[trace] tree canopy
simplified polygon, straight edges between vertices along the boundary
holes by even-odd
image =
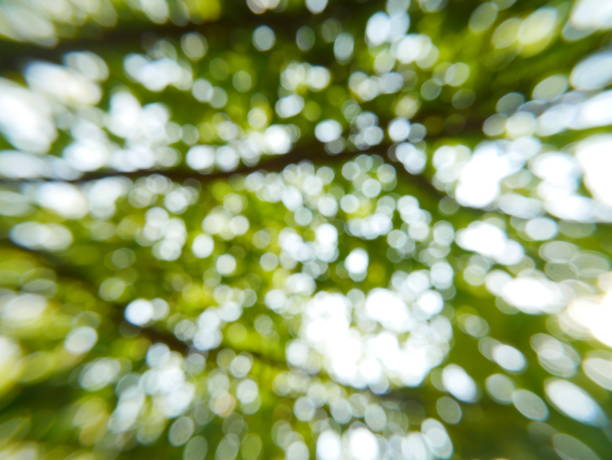
[[[304,0],[15,0],[0,4],[0,457],[4,459],[336,459],[607,459],[611,453],[612,327],[612,134],[612,3],[599,0]]]

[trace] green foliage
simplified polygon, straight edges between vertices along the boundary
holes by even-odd
[[[0,432],[0,457],[10,459],[308,459],[604,459],[610,457],[609,392],[612,388],[611,275],[612,188],[608,185],[612,91],[609,6],[599,1],[345,0],[150,1],[95,0],[80,2],[39,0],[0,2]]]

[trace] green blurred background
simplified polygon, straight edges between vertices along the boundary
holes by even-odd
[[[600,0],[336,0],[0,0],[0,459],[291,459],[388,459],[605,460],[611,458],[612,322],[612,50],[612,2]]]

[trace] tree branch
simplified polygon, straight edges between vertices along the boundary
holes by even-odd
[[[218,354],[225,349],[229,349],[237,353],[245,353],[252,357],[259,363],[282,372],[297,372],[310,378],[316,378],[343,388],[348,392],[358,392],[365,393],[374,398],[380,398],[402,404],[423,404],[423,393],[430,393],[437,390],[430,388],[396,388],[383,394],[377,393],[368,388],[358,388],[338,381],[323,368],[314,371],[306,368],[291,365],[284,359],[270,355],[253,348],[239,348],[225,341],[218,347],[204,352],[208,360],[215,360]],[[151,326],[136,326],[124,320],[123,313],[124,305],[119,303],[104,301],[104,303],[112,307],[108,313],[108,318],[115,324],[129,331],[133,331],[135,336],[144,337],[153,343],[160,343],[184,356],[192,352],[201,352],[192,345],[179,339],[171,333]],[[97,291],[96,286],[76,268],[49,253],[20,246],[8,239],[4,238],[0,240],[0,247],[8,247],[18,251],[25,252],[32,256],[37,258],[54,270],[56,274],[65,278],[72,279],[84,285],[91,290]]]
[[[159,175],[176,182],[193,181],[203,184],[219,180],[226,180],[232,177],[244,176],[256,172],[279,172],[289,165],[304,162],[311,162],[319,166],[328,165],[336,165],[362,154],[375,153],[381,155],[386,161],[396,165],[400,175],[436,199],[441,199],[448,195],[435,187],[425,175],[409,173],[392,153],[396,144],[386,143],[363,150],[354,150],[332,155],[325,152],[322,144],[315,142],[298,146],[286,154],[275,156],[256,165],[242,166],[230,171],[217,171],[204,173],[192,170],[182,169],[147,169],[132,171],[100,170],[87,173],[72,179],[63,179],[51,177],[45,178],[10,179],[0,178],[0,184],[10,185],[35,184],[50,182],[61,182],[71,184],[82,184],[92,181],[108,178],[121,177],[133,180],[154,175]]]
[[[194,18],[174,18],[166,23],[156,24],[145,18],[125,20],[111,28],[101,27],[90,23],[77,30],[78,36],[58,37],[59,43],[55,46],[50,47],[34,43],[6,41],[0,41],[0,54],[3,58],[0,63],[0,73],[17,70],[29,61],[39,59],[55,62],[60,62],[65,53],[84,50],[92,51],[122,48],[127,49],[142,48],[142,43],[161,38],[175,38],[191,32],[203,33],[210,41],[222,43],[225,47],[243,42],[243,37],[236,33],[239,29],[249,33],[261,24],[268,25],[288,43],[295,41],[295,35],[300,26],[309,25],[316,29],[327,17],[333,17],[341,21],[349,17],[353,18],[356,14],[365,18],[374,10],[359,1],[359,8],[357,12],[348,1],[329,5],[324,16],[306,14],[304,9],[276,12],[269,11],[263,15],[255,15],[245,5],[234,2],[225,14],[215,20],[199,21]],[[58,25],[58,31],[63,32],[62,27]]]

